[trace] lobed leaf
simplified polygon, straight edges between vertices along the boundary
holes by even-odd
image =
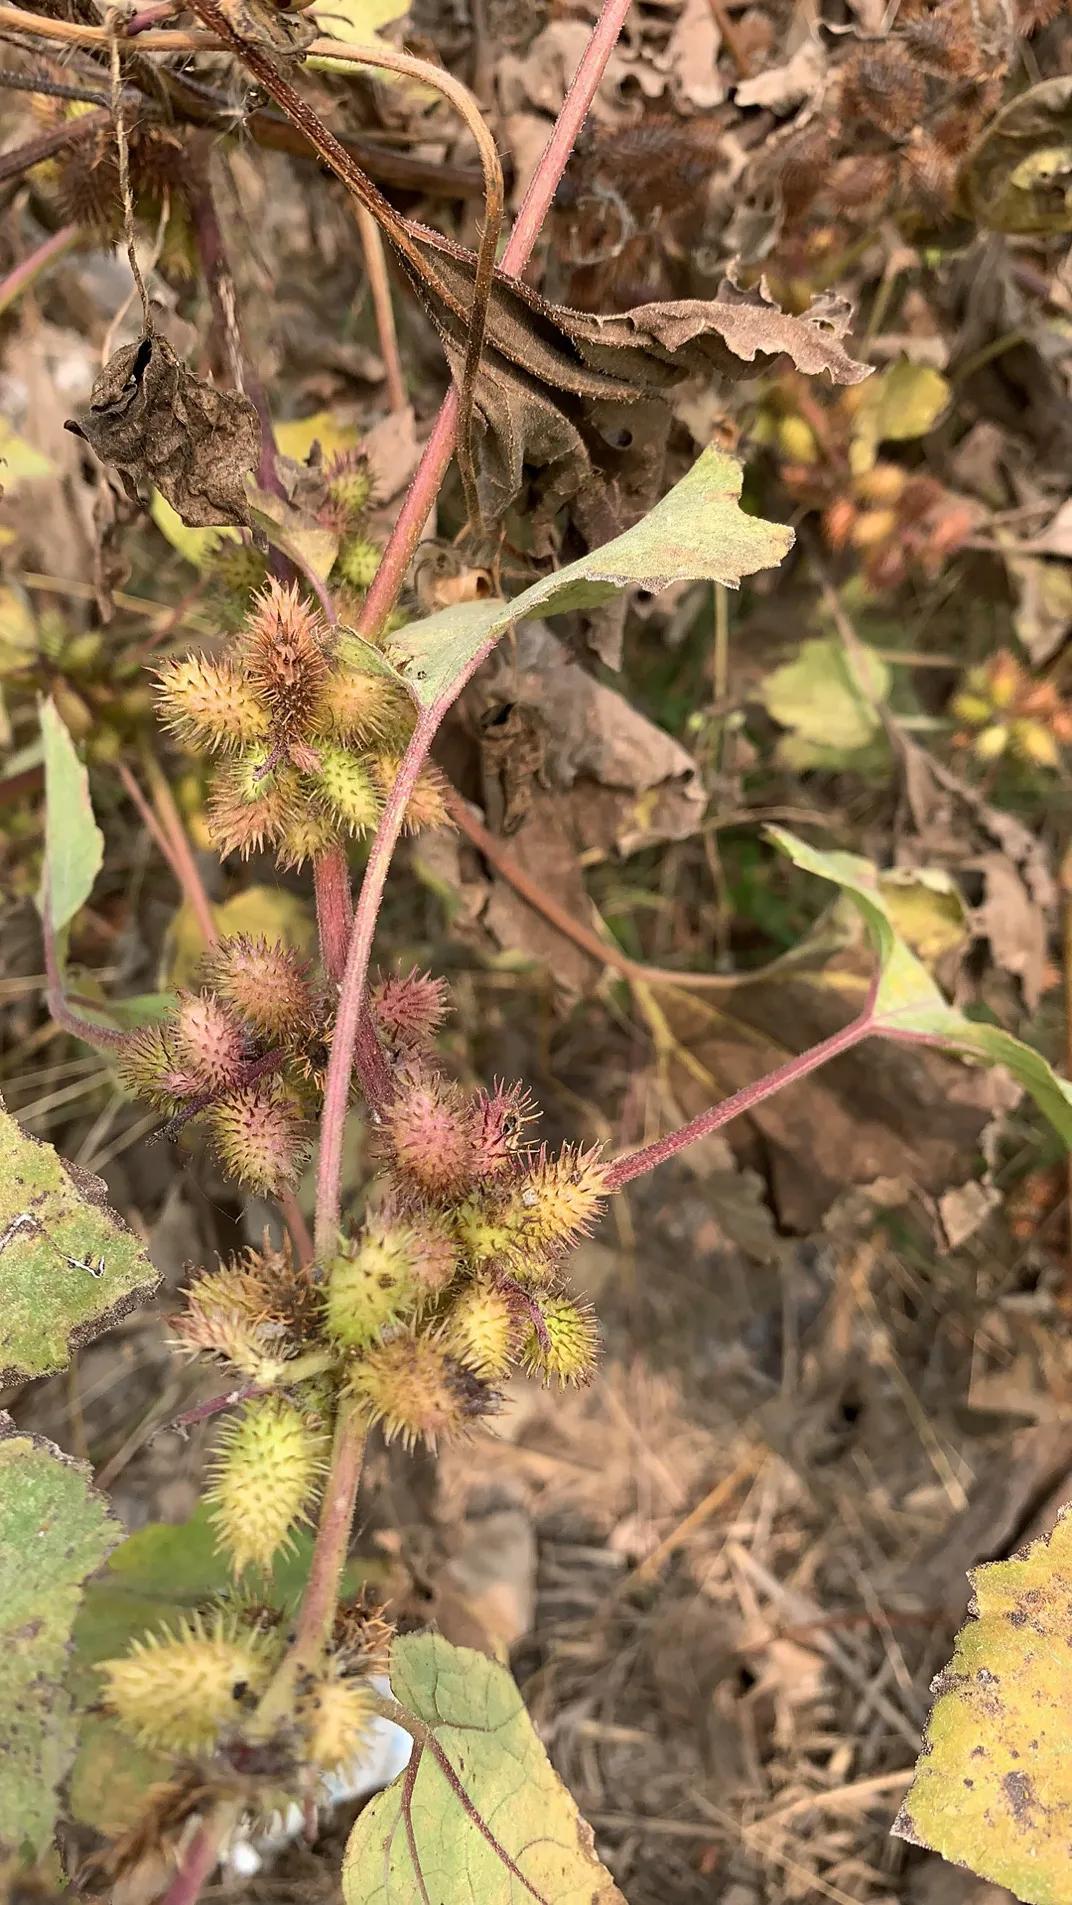
[[[915,1776],[893,1830],[898,1836],[930,1849],[1011,1890],[1029,1905],[1065,1905],[1070,1895],[1070,1843],[1072,1839],[1072,1760],[1068,1748],[1068,1712],[1072,1694],[1072,1615],[1068,1587],[1072,1558],[1072,1509],[1064,1509],[1052,1533],[1006,1560],[979,1567],[969,1576],[975,1592],[969,1619],[956,1638],[953,1660],[934,1682],[935,1698]]]
[[[44,915],[44,894],[47,889],[49,923],[53,933],[60,934],[88,898],[103,861],[104,838],[94,819],[87,774],[68,731],[51,698],[41,703],[40,716],[44,753],[46,805],[45,828],[45,859],[40,906]]]
[[[531,586],[512,600],[459,603],[390,635],[390,647],[417,699],[428,706],[462,685],[477,655],[510,627],[530,617],[591,608],[631,586],[655,593],[677,582],[707,578],[735,588],[743,576],[780,562],[794,543],[791,529],[747,515],[739,506],[743,469],[734,459],[713,448],[706,450],[685,477],[639,522],[619,536]]]
[[[71,1631],[86,1578],[105,1558],[122,1531],[90,1484],[88,1471],[42,1438],[13,1433],[9,1418],[0,1419],[0,1709],[0,1853],[32,1860],[50,1846],[58,1810],[58,1794],[76,1750],[76,1708],[67,1673]]]
[[[861,645],[859,657],[850,658],[843,642],[833,636],[804,640],[793,659],[769,673],[759,687],[759,698],[771,718],[791,732],[779,743],[778,756],[794,769],[844,764],[846,757],[858,753],[881,732],[881,718],[876,704],[886,700],[892,676],[886,663]]]
[[[948,1002],[926,968],[895,931],[891,914],[894,903],[877,869],[863,858],[846,852],[817,850],[780,827],[766,830],[774,843],[799,867],[838,886],[850,898],[863,917],[878,954],[879,978],[873,1013],[874,1031],[924,1039],[983,1063],[1004,1065],[1035,1101],[1068,1146],[1072,1147],[1072,1084],[1058,1077],[1044,1057],[999,1027],[970,1019]]]
[[[91,1340],[124,1315],[157,1286],[158,1275],[138,1241],[107,1204],[107,1189],[101,1180],[62,1161],[52,1147],[25,1134],[0,1102],[0,1383],[18,1382],[66,1368],[72,1348]]]
[[[424,1634],[397,1640],[391,1652],[391,1685],[398,1700],[428,1726],[464,1792],[464,1804],[429,1748],[416,1743],[407,1770],[362,1811],[348,1843],[341,1875],[345,1905],[519,1905],[625,1905],[622,1895],[595,1855],[591,1833],[551,1766],[511,1676],[502,1666],[474,1650],[452,1646],[438,1635]]]

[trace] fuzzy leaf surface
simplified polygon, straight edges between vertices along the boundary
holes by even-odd
[[[57,1794],[76,1748],[76,1705],[69,1685],[68,1662],[71,1632],[86,1577],[100,1565],[122,1532],[89,1480],[89,1472],[41,1438],[11,1433],[9,1418],[0,1419],[0,1803],[0,1853],[31,1859],[44,1853],[51,1842],[58,1806]]]
[[[935,1698],[913,1783],[893,1829],[900,1837],[929,1848],[1008,1889],[1030,1905],[1066,1905],[1070,1892],[1070,1841],[1072,1837],[1072,1764],[1068,1750],[1068,1711],[1072,1693],[1072,1617],[1068,1587],[1072,1558],[1072,1510],[1064,1509],[1052,1534],[1002,1561],[979,1567],[970,1576],[975,1593],[970,1617],[956,1638],[953,1659],[935,1682]]]
[[[794,533],[786,527],[749,516],[739,506],[743,472],[739,463],[716,449],[708,449],[680,482],[638,523],[612,540],[538,582],[510,601],[481,601],[457,604],[390,635],[390,648],[417,699],[428,706],[463,682],[475,656],[508,628],[528,618],[590,608],[633,586],[655,593],[677,582],[706,578],[735,588],[743,576],[780,563],[792,545]]]
[[[924,1038],[982,1063],[1003,1065],[1032,1097],[1069,1148],[1072,1144],[1072,1084],[1058,1077],[1043,1056],[996,1025],[971,1020],[947,1002],[925,966],[896,933],[891,916],[891,903],[878,870],[868,861],[847,852],[818,850],[779,827],[768,828],[768,836],[797,866],[840,887],[862,915],[878,955],[880,977],[874,1009],[874,1030]]]
[[[93,815],[87,772],[77,753],[73,741],[51,698],[41,704],[40,716],[44,753],[46,793],[45,870],[43,885],[47,885],[52,932],[59,934],[88,898],[103,861],[104,841]]]
[[[453,1646],[436,1634],[423,1634],[398,1640],[392,1648],[390,1678],[395,1697],[431,1729],[467,1797],[467,1808],[453,1791],[431,1750],[416,1743],[407,1771],[365,1808],[351,1833],[341,1873],[345,1905],[535,1905],[625,1905],[622,1895],[594,1853],[591,1833],[548,1761],[513,1679],[503,1667],[475,1650]]]
[[[0,1103],[0,1383],[18,1382],[66,1368],[71,1350],[95,1337],[135,1307],[158,1283],[157,1273],[137,1240],[108,1205],[106,1185],[98,1178],[63,1163],[53,1148],[25,1133]],[[92,1265],[92,1271],[67,1263],[67,1257]]]
[[[793,659],[772,671],[759,686],[759,698],[772,718],[791,732],[779,743],[779,757],[796,769],[839,764],[866,746],[882,729],[876,702],[884,701],[890,688],[891,672],[881,658],[862,648],[859,659],[851,662],[840,639],[822,637],[803,641]]]

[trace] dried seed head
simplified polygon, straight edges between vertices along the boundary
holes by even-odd
[[[505,1375],[514,1360],[520,1334],[518,1314],[506,1295],[490,1286],[471,1284],[462,1291],[452,1305],[445,1324],[444,1342],[460,1362],[480,1377],[493,1381]]]
[[[428,1052],[448,1008],[448,989],[445,981],[414,969],[407,977],[385,977],[378,979],[371,989],[369,1002],[372,1015],[381,1037],[390,1050],[399,1055],[410,1056]]]
[[[414,1278],[419,1304],[423,1305],[447,1288],[460,1266],[461,1259],[458,1243],[446,1214],[417,1210],[407,1218]]]
[[[304,734],[314,721],[329,673],[323,618],[304,601],[296,585],[283,586],[273,577],[256,599],[240,648],[241,663],[251,686],[269,714],[272,735],[287,739]]]
[[[303,1037],[312,1017],[313,1005],[307,965],[296,951],[282,943],[237,934],[222,941],[206,963],[206,974],[213,987],[255,1030],[271,1038]]]
[[[401,1334],[371,1348],[353,1368],[349,1381],[352,1392],[364,1403],[371,1422],[381,1425],[386,1440],[400,1439],[408,1449],[420,1441],[434,1451],[440,1439],[459,1434],[473,1415],[484,1412],[491,1397],[450,1358],[442,1344],[430,1335]]]
[[[222,768],[217,777],[205,820],[212,840],[222,855],[236,850],[245,857],[281,839],[301,809],[298,777],[290,767],[272,765],[269,753],[260,750]]]
[[[307,1139],[299,1110],[274,1080],[247,1087],[212,1107],[210,1117],[214,1139],[224,1168],[253,1190],[273,1194],[291,1185],[296,1179],[307,1152]]]
[[[187,1351],[218,1355],[245,1376],[268,1387],[282,1378],[288,1353],[287,1326],[289,1318],[275,1301],[269,1280],[260,1273],[260,1264],[254,1257],[255,1267],[235,1264],[197,1278],[186,1293],[185,1309],[170,1321],[178,1344]]]
[[[323,1771],[332,1771],[351,1764],[363,1749],[375,1711],[368,1685],[360,1681],[329,1675],[316,1682],[301,1697],[296,1716],[303,1739],[307,1762]]]
[[[363,757],[337,744],[323,742],[318,749],[320,765],[312,779],[321,802],[335,821],[345,826],[350,833],[358,835],[376,826],[382,807],[382,801]]]
[[[312,1429],[300,1409],[283,1397],[269,1396],[247,1403],[240,1414],[230,1419],[220,1437],[214,1459],[212,1484],[207,1495],[218,1544],[227,1552],[236,1575],[252,1565],[268,1568],[278,1551],[289,1542],[294,1526],[305,1519],[329,1447],[324,1431]]]
[[[182,994],[170,1029],[179,1066],[187,1068],[205,1088],[219,1089],[235,1082],[247,1058],[246,1041],[241,1024],[214,993]]]
[[[204,750],[232,749],[253,745],[267,736],[269,721],[253,687],[232,663],[197,654],[165,660],[157,669],[157,696],[161,719],[186,747]]]
[[[526,1373],[556,1379],[563,1383],[581,1384],[589,1381],[597,1363],[600,1343],[598,1325],[592,1309],[563,1296],[552,1296],[540,1300],[542,1331],[534,1327],[525,1344],[524,1354]]]
[[[381,1223],[370,1226],[363,1235],[345,1244],[329,1267],[324,1318],[329,1335],[349,1348],[363,1348],[377,1339],[384,1328],[413,1311],[418,1291],[414,1275],[412,1240],[404,1225]]]
[[[476,1175],[481,1180],[502,1176],[517,1169],[519,1157],[529,1148],[525,1131],[539,1120],[540,1113],[527,1089],[520,1083],[511,1086],[497,1084],[491,1094],[478,1093],[475,1108],[475,1141]]]
[[[260,1692],[266,1684],[275,1652],[267,1638],[219,1615],[209,1621],[196,1614],[182,1621],[175,1633],[150,1634],[135,1642],[127,1656],[100,1663],[104,1703],[124,1728],[145,1745],[191,1754],[211,1750],[219,1734],[240,1719],[242,1699]]]
[[[460,1087],[437,1075],[417,1072],[402,1077],[384,1114],[383,1135],[397,1172],[429,1196],[454,1197],[464,1193],[473,1180],[473,1134],[470,1108]]]

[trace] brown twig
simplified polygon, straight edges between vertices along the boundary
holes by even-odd
[[[80,228],[75,224],[69,224],[50,235],[0,281],[0,313],[8,309],[37,279],[54,261],[73,248],[80,236]]]
[[[385,250],[379,228],[367,209],[361,206],[356,214],[377,329],[380,350],[384,363],[389,408],[393,413],[405,409],[407,399],[386,264]]]
[[[219,941],[219,930],[184,825],[165,775],[151,755],[147,751],[143,758],[159,823],[170,845],[177,877],[196,920],[206,947],[213,948]]]

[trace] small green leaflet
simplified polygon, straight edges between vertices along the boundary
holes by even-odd
[[[415,1743],[408,1770],[363,1810],[349,1839],[341,1875],[345,1905],[483,1905],[626,1905],[622,1895],[595,1855],[591,1833],[550,1764],[511,1676],[502,1666],[474,1650],[453,1646],[436,1634],[424,1634],[397,1640],[391,1651],[390,1680],[396,1699],[429,1727],[465,1793],[468,1809],[452,1789],[431,1749]]]
[[[157,1286],[158,1275],[137,1240],[107,1204],[107,1188],[100,1179],[62,1162],[53,1147],[24,1133],[0,1102],[0,1383],[18,1382],[66,1368],[72,1347],[89,1341],[129,1312]]]
[[[1068,1715],[1072,1699],[1072,1618],[1068,1586],[1072,1563],[1072,1510],[1065,1507],[1051,1535],[1000,1562],[982,1566],[970,1575],[974,1596],[972,1615],[957,1636],[953,1660],[934,1683],[935,1698],[914,1779],[894,1827],[895,1833],[1008,1888],[1029,1905],[1066,1905],[1070,1895],[1070,1842],[1072,1838],[1072,1767],[1070,1763]]]
[[[947,1002],[924,965],[895,932],[878,871],[870,862],[847,852],[818,850],[779,827],[770,827],[767,835],[798,867],[838,886],[853,902],[864,919],[878,955],[879,983],[873,1010],[874,1031],[891,1035],[924,1038],[972,1059],[1004,1065],[1031,1096],[1067,1144],[1072,1148],[1072,1084],[1058,1077],[1043,1056],[997,1026],[972,1021]]]
[[[47,886],[51,931],[59,935],[88,898],[103,861],[104,841],[93,815],[86,769],[78,757],[73,741],[51,698],[41,703],[40,717],[44,751],[46,794],[45,863],[39,907],[44,915],[44,894]]]
[[[416,698],[426,707],[457,693],[494,639],[525,618],[593,607],[627,588],[640,587],[655,593],[676,582],[705,579],[736,587],[743,576],[780,563],[794,542],[792,530],[745,514],[739,505],[743,476],[741,465],[718,450],[708,448],[682,480],[642,520],[616,538],[528,588],[513,600],[460,603],[391,634],[387,641]]]
[[[67,1671],[71,1631],[86,1577],[99,1566],[122,1533],[89,1481],[88,1471],[41,1438],[11,1433],[10,1418],[0,1418],[0,1823],[0,1854],[33,1860],[50,1846],[57,1815],[57,1793],[71,1763],[76,1745],[76,1717]]]

